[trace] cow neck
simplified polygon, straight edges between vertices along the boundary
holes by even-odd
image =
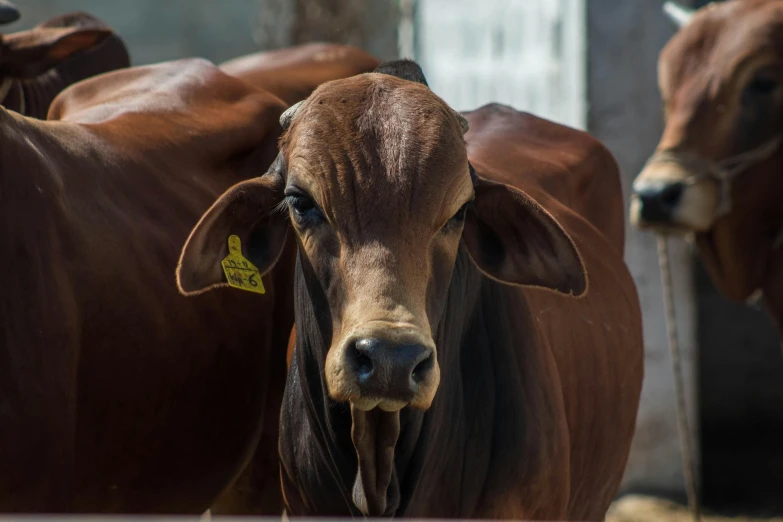
[[[114,35],[110,35],[94,48],[78,52],[67,59],[60,62],[55,66],[30,79],[18,80],[19,90],[19,97],[16,107],[12,106],[10,108],[28,116],[40,119],[46,119],[50,105],[60,92],[69,86],[80,81],[114,69],[129,66],[128,54],[122,41]],[[111,67],[106,66],[111,63]]]
[[[78,323],[62,319],[72,312],[64,276],[65,266],[62,260],[73,259],[68,234],[65,230],[66,214],[60,199],[62,192],[60,184],[52,171],[64,157],[58,152],[56,140],[39,127],[44,123],[25,118],[0,106],[0,250],[4,267],[0,274],[0,316],[4,319],[0,330],[0,345],[9,350],[11,359],[21,365],[36,364],[30,358],[28,347],[45,346],[53,348],[53,353],[71,353],[64,350],[73,340]]]
[[[398,516],[465,516],[476,512],[487,477],[493,445],[497,443],[493,429],[497,415],[495,373],[513,371],[506,360],[497,361],[494,354],[511,348],[511,339],[520,339],[510,321],[518,319],[519,306],[508,306],[508,296],[520,293],[484,277],[470,260],[465,248],[460,247],[441,322],[435,336],[441,373],[440,385],[432,407],[425,412],[406,408],[400,412],[400,434],[395,448],[393,480],[399,488],[399,500],[388,505],[384,514]],[[352,499],[357,470],[357,456],[351,438],[351,412],[348,405],[335,403],[329,399],[324,374],[324,363],[331,340],[331,317],[327,313],[317,317],[314,310],[329,310],[325,295],[299,254],[295,279],[297,345],[286,391],[280,446],[284,479],[296,492],[286,492],[289,512],[295,515],[361,516]],[[516,309],[513,319],[508,313]]]

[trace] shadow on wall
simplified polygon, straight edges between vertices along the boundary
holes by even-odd
[[[783,354],[777,334],[765,311],[760,308],[730,302],[718,293],[700,262],[696,260],[695,281],[698,294],[699,382],[703,499],[706,506],[729,513],[783,514]]]

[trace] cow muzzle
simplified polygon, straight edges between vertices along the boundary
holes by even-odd
[[[653,154],[633,185],[630,218],[632,224],[640,228],[653,228],[662,231],[674,229],[701,232],[709,230],[716,219],[726,215],[732,211],[732,186],[735,178],[746,173],[750,169],[777,154],[783,141],[783,135],[776,135],[752,149],[716,162],[692,152],[676,150],[660,150]]]
[[[439,368],[433,341],[411,330],[387,330],[361,329],[354,332],[328,354],[326,364],[326,380],[330,396],[335,400],[349,402],[357,409],[367,411],[377,408],[389,412],[397,411],[407,406],[423,409],[430,407],[439,383]]]
[[[715,217],[719,198],[717,187],[713,180],[708,176],[703,175],[701,171],[693,169],[688,165],[673,159],[663,161],[653,156],[633,184],[629,221],[638,228],[657,230],[663,232],[703,231],[709,229]]]

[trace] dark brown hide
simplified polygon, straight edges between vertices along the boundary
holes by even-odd
[[[81,80],[130,65],[128,53],[123,41],[106,24],[89,14],[77,12],[52,18],[30,30],[0,36],[0,104],[6,108],[34,118],[44,119],[54,98],[68,86]]]
[[[291,263],[282,263],[272,276],[264,278],[265,296],[224,288],[189,300],[178,292],[174,275],[180,248],[194,224],[217,196],[234,184],[262,173],[275,157],[283,101],[230,76],[203,60],[187,60],[119,71],[79,83],[62,94],[51,107],[56,121],[37,121],[0,108],[0,249],[4,263],[0,279],[0,512],[48,512],[203,513],[240,472],[260,440],[257,460],[267,465],[253,477],[266,498],[256,509],[271,515],[280,513],[279,471],[276,453],[277,423],[284,381],[286,343],[292,324]]]

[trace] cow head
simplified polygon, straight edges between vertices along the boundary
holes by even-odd
[[[358,480],[353,500],[364,513],[380,514],[385,510],[386,489],[380,477],[390,469],[388,446],[393,447],[399,428],[399,410],[407,406],[429,409],[440,381],[436,339],[458,255],[466,254],[484,275],[504,284],[538,286],[566,293],[582,293],[587,285],[582,264],[573,242],[548,213],[526,195],[512,187],[479,179],[470,166],[463,136],[468,128],[467,121],[427,88],[418,65],[407,61],[383,65],[375,72],[323,84],[307,100],[289,109],[280,119],[285,128],[279,158],[264,177],[237,185],[220,198],[196,226],[183,250],[177,277],[181,290],[188,295],[225,282],[219,263],[226,254],[226,239],[231,233],[247,238],[247,256],[262,272],[270,269],[283,245],[285,229],[279,215],[285,212],[299,245],[299,273],[313,317],[301,317],[298,302],[296,322],[317,325],[327,348],[318,365],[331,399],[352,404],[353,438],[362,471],[373,466],[372,479]],[[381,494],[368,494],[376,486]],[[305,300],[297,289],[296,300]]]
[[[97,62],[70,72],[70,76],[80,79],[86,74],[102,72],[128,66],[129,58],[123,44],[116,37],[111,29],[91,15],[77,12],[53,18],[29,30],[4,35],[0,34],[0,105],[8,94],[13,80],[28,80],[34,78],[64,62],[75,55],[97,48],[108,38],[113,36],[119,43],[108,50],[108,56],[90,56],[89,61]],[[9,20],[11,7],[4,5],[5,0],[0,0],[0,24],[4,16]],[[17,110],[21,110],[17,107],[11,107]]]
[[[229,233],[247,237],[250,260],[267,272],[276,261],[286,235],[276,212],[287,211],[299,242],[300,254],[313,283],[324,295],[322,314],[329,314],[332,341],[325,364],[327,386],[332,397],[367,411],[376,407],[393,411],[408,405],[425,409],[431,404],[440,379],[433,334],[440,320],[458,250],[463,242],[474,262],[487,276],[506,283],[582,292],[585,278],[574,245],[554,220],[527,196],[511,187],[478,179],[469,166],[463,135],[467,130],[467,121],[426,88],[418,66],[409,61],[403,65],[409,78],[421,77],[418,83],[387,74],[373,73],[323,84],[310,98],[290,108],[280,119],[287,131],[281,139],[281,154],[266,176],[237,185],[218,200],[197,225],[184,248],[177,278],[185,295],[226,283],[220,265]],[[254,253],[254,236],[260,247]]]
[[[32,29],[0,36],[0,77],[32,78],[51,68],[56,64],[79,52],[87,50],[101,43],[104,39],[113,34],[112,30],[94,17],[84,13],[74,13],[69,15],[59,16],[39,25]]]
[[[708,5],[694,14],[679,12],[682,28],[663,49],[659,61],[659,85],[664,104],[666,126],[658,147],[634,183],[630,219],[638,227],[694,234],[703,259],[715,282],[727,296],[739,300],[745,299],[762,285],[771,253],[783,227],[781,141],[783,134],[783,0],[747,0]]]

